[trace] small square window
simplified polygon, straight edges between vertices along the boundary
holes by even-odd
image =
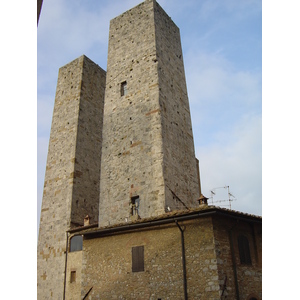
[[[127,82],[125,81],[121,83],[121,96],[123,96],[127,95]]]
[[[136,247],[132,247],[132,272],[140,272],[144,271],[144,246],[138,246]]]
[[[70,279],[70,283],[76,282],[76,271],[71,271]]]

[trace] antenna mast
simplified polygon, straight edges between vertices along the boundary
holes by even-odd
[[[229,186],[225,186],[224,187],[220,187],[212,188],[214,189],[210,190],[211,196],[210,198],[212,202],[212,204],[217,203],[225,202],[229,202],[229,204],[227,205],[223,205],[225,206],[229,206],[231,210],[231,203],[232,201],[236,201],[237,200],[233,194],[229,192]],[[220,200],[218,200],[214,202],[214,198],[213,200],[214,195],[216,195],[216,190],[219,189],[227,189],[228,199]]]

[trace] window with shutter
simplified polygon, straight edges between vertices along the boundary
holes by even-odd
[[[249,244],[247,237],[243,235],[240,235],[238,238],[238,243],[240,258],[240,263],[242,264],[246,264],[251,265],[251,260]]]
[[[136,247],[132,247],[132,272],[140,272],[144,271],[144,246],[138,246]]]

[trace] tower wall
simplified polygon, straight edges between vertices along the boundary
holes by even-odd
[[[158,4],[153,0],[147,0],[114,19],[110,23],[106,89],[104,111],[102,160],[100,188],[99,226],[118,223],[131,217],[133,198],[139,197],[137,213],[141,218],[159,215],[165,212],[168,205],[171,209],[180,209],[194,206],[193,202],[199,197],[199,189],[192,133],[181,48],[179,30]],[[121,88],[126,86],[124,92]]]
[[[198,177],[198,172],[199,168],[195,156],[193,135],[185,75],[182,50],[179,29],[158,3],[154,2],[155,11],[154,15],[156,46],[158,65],[159,93],[159,99],[161,110],[162,128],[164,177],[166,206],[172,209],[184,209],[198,206],[196,200],[200,197],[200,181]]]
[[[146,1],[110,21],[107,73],[107,83],[104,110],[103,133],[102,165],[101,169],[99,223],[100,226],[123,221],[130,216],[130,209],[131,197],[139,194],[140,200],[139,213],[142,217],[150,215],[157,215],[164,212],[164,184],[162,162],[163,158],[161,121],[159,101],[159,92],[157,68],[153,6],[152,1]],[[127,95],[121,96],[121,83],[127,81]]]
[[[63,67],[59,71],[48,152],[39,232],[37,265],[38,299],[62,299],[64,288],[65,255],[66,245],[66,231],[71,228],[83,223],[83,219],[87,213],[95,223],[98,215],[101,145],[101,136],[105,82],[105,71],[86,57],[82,56]]]

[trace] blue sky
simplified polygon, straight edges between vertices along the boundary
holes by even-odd
[[[216,201],[228,199],[227,191],[224,187],[228,186],[236,200],[231,203],[231,209],[258,215],[262,215],[262,4],[260,0],[184,0],[160,0],[159,3],[180,29],[193,129],[196,155],[200,162],[200,168],[202,191],[205,196],[211,197],[211,190],[215,189],[214,203],[221,206],[229,203]],[[138,4],[142,0],[105,0],[99,1],[83,0],[45,0],[43,5],[37,32],[37,208],[37,222],[39,222],[48,145],[58,72],[59,68],[76,58],[84,54],[106,70],[109,26],[109,20]]]

